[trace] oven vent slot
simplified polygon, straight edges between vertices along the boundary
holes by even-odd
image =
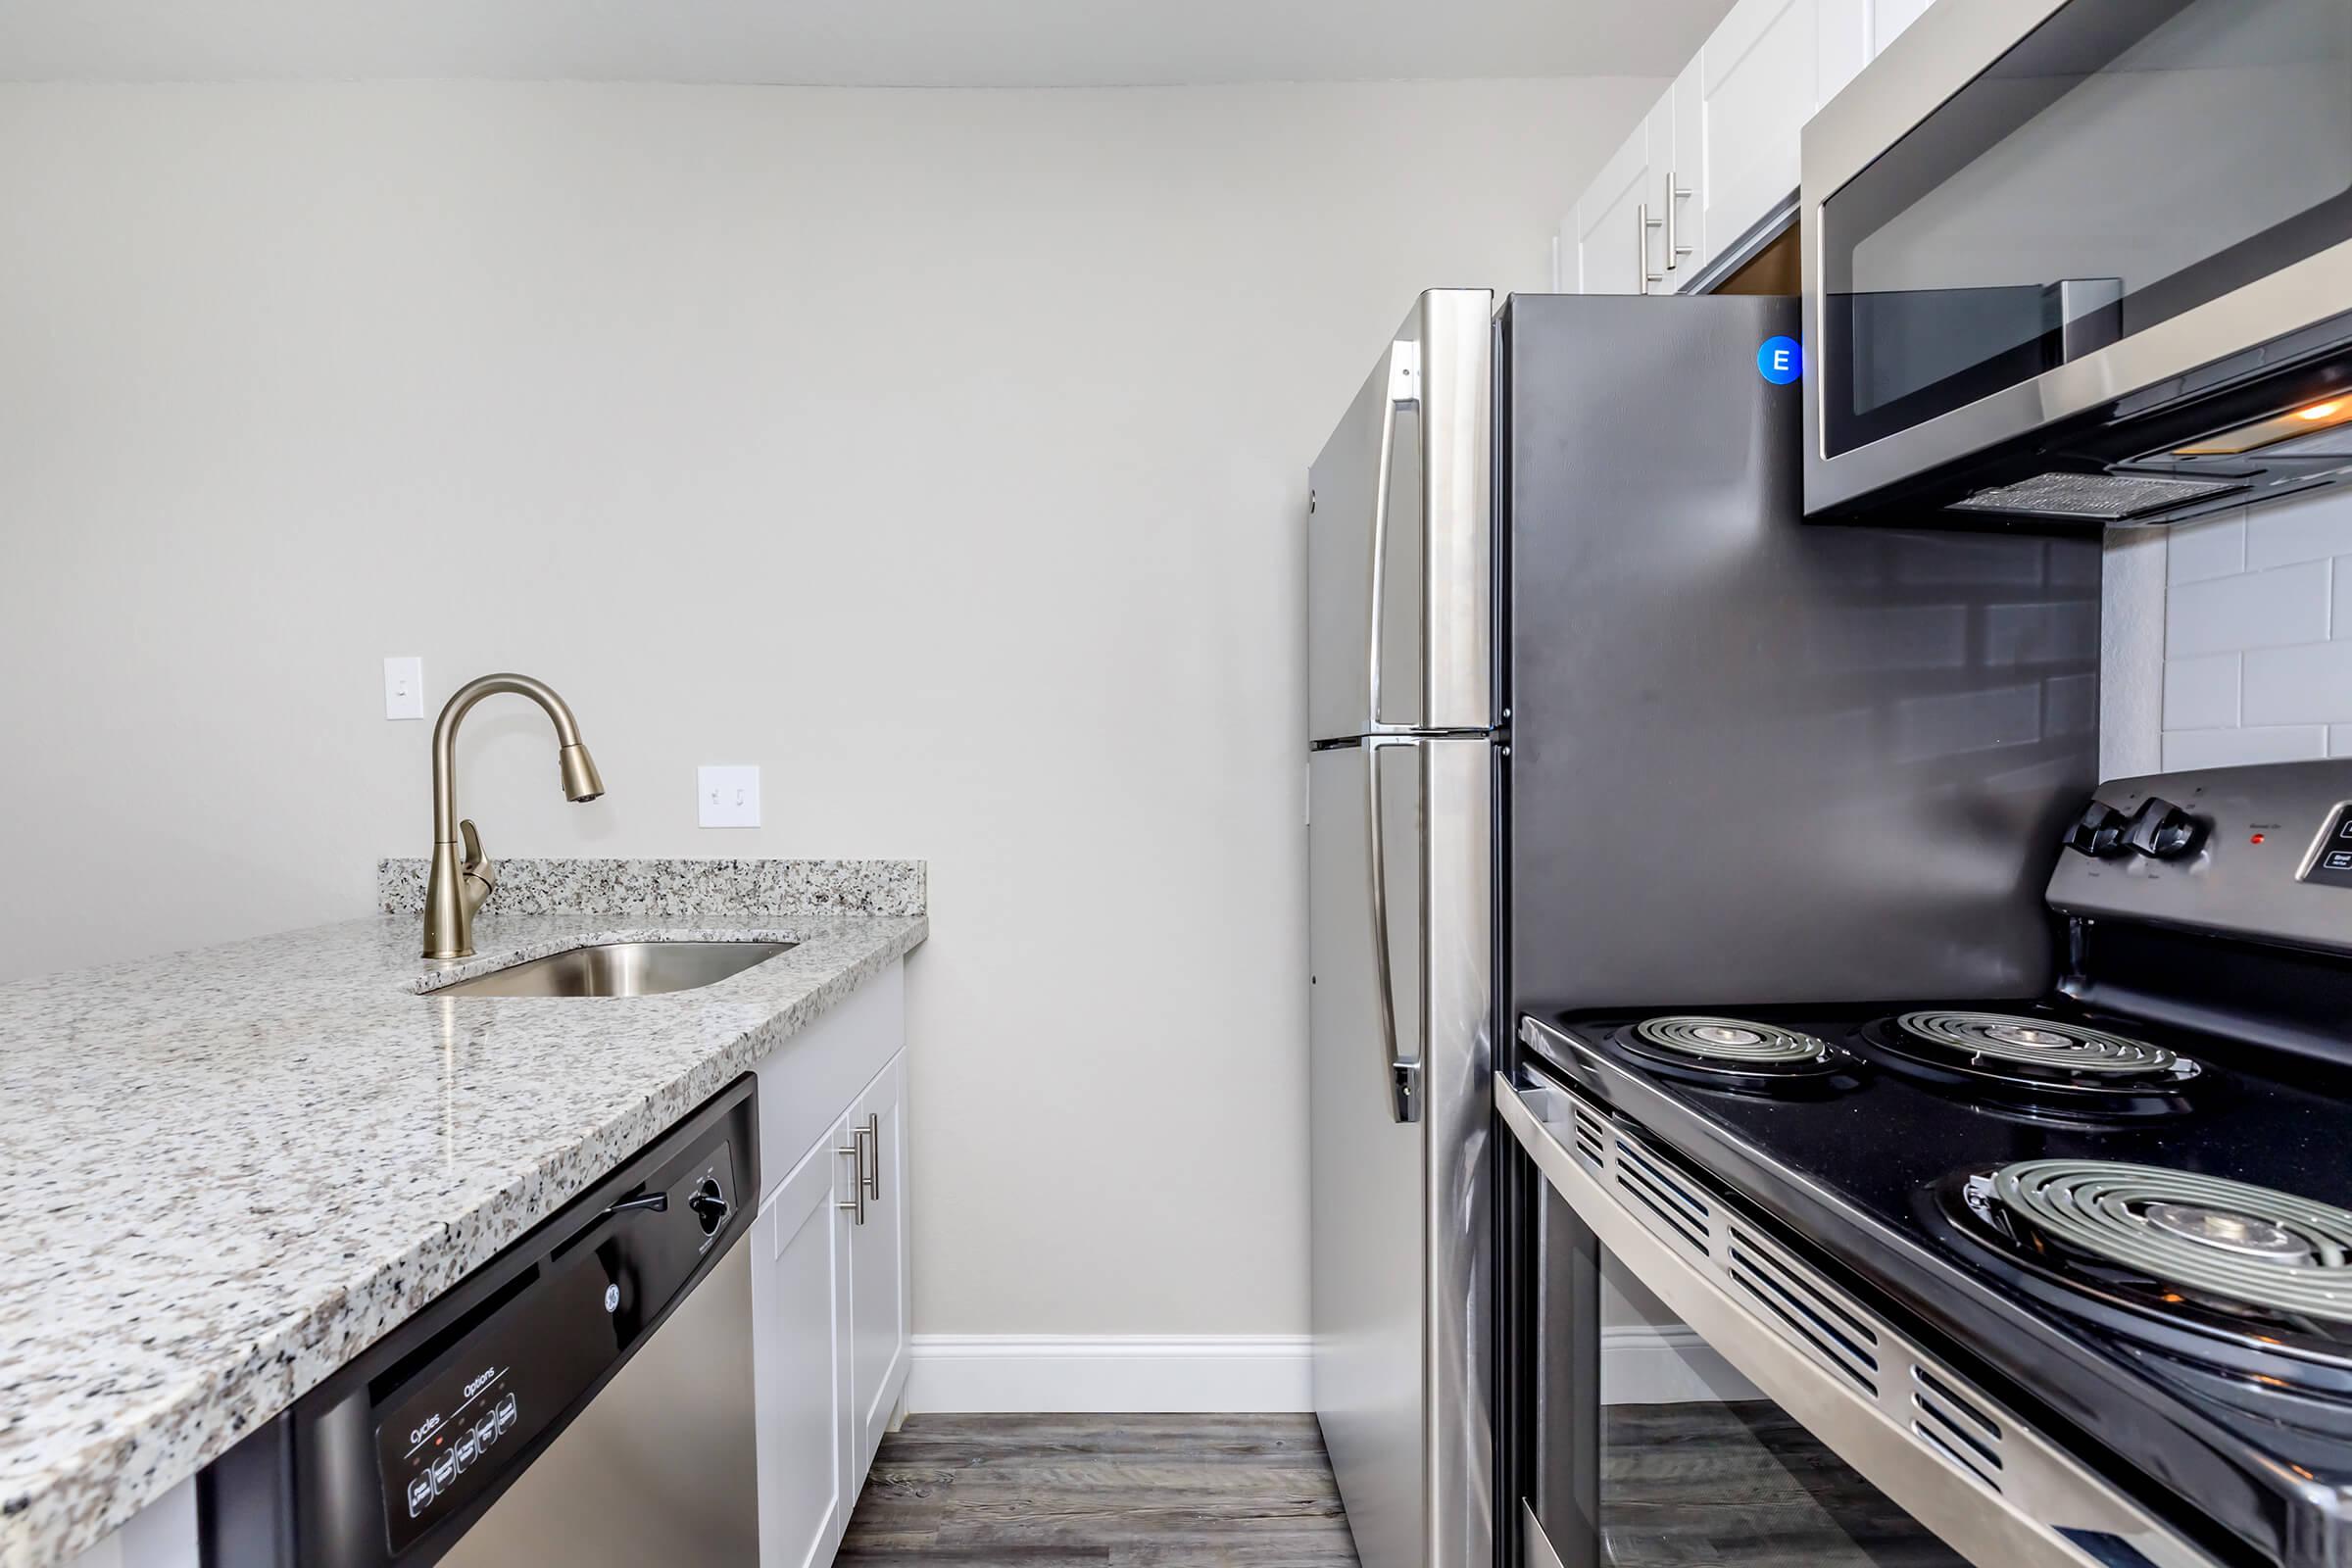
[[[1579,1104],[1575,1109],[1573,1119],[1575,1153],[1588,1167],[1596,1173],[1602,1169],[1606,1160],[1606,1131],[1598,1119]]]
[[[1878,1332],[1810,1276],[1780,1259],[1736,1225],[1729,1232],[1728,1278],[1782,1325],[1796,1343],[1876,1399],[1880,1370]]]
[[[1999,1491],[1996,1475],[2002,1468],[2000,1425],[1924,1366],[1913,1365],[1914,1431],[1988,1486]]]
[[[1694,1189],[1646,1149],[1620,1133],[1615,1140],[1615,1166],[1618,1185],[1666,1229],[1661,1233],[1679,1239],[1702,1257],[1711,1253],[1710,1205]]]
[[[1992,1470],[1988,1469],[1984,1455],[1974,1444],[1964,1439],[1954,1441],[1944,1435],[1948,1432],[1956,1434],[1958,1430],[1936,1422],[1914,1419],[1912,1430],[1928,1446],[1953,1466],[1995,1493],[2002,1490]]]

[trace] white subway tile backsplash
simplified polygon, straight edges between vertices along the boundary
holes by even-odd
[[[2312,724],[2249,728],[2230,728],[2168,732],[2163,736],[2163,767],[2172,771],[2263,762],[2320,759],[2326,755],[2328,736],[2327,725]]]
[[[2338,724],[2328,727],[2328,755],[2332,758],[2352,757],[2352,724]]]
[[[2164,675],[2162,721],[2165,730],[2194,730],[2237,725],[2239,716],[2241,655],[2235,653],[2167,661]]]
[[[2244,658],[2241,687],[2241,722],[2250,724],[2352,722],[2352,641],[2338,641],[2284,648],[2249,649]]]
[[[2328,636],[2330,613],[2330,562],[2319,561],[2263,571],[2176,584],[2168,590],[2166,649],[2168,659],[2322,641]]]
[[[2183,583],[2235,574],[2246,569],[2246,519],[2243,508],[2216,517],[2175,526],[2169,530],[2167,542],[2167,576],[2170,583]]]
[[[2327,488],[2268,505],[2246,515],[2244,522],[2244,565],[2250,571],[2300,562],[2313,561],[2352,553],[2352,493]]]

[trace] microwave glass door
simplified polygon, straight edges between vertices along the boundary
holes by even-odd
[[[2071,0],[1822,204],[1822,308],[1815,361],[1832,379],[1822,409],[1824,454],[1836,457],[2035,377],[2352,237],[2352,7],[2341,0]]]
[[[1538,1222],[1542,1327],[1536,1350],[1540,1407],[1530,1511],[1544,1535],[1529,1559],[1549,1568],[1546,1553],[1566,1568],[1678,1568],[1690,1564],[1821,1568],[1966,1568],[1967,1561],[1846,1463],[1786,1409],[1745,1381],[1701,1336],[1683,1326],[1598,1241],[1558,1194],[1544,1189]]]

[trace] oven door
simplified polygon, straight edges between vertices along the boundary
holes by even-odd
[[[1665,1564],[1805,1564],[1809,1568],[2209,1568],[2210,1561],[1991,1397],[1736,1211],[1704,1180],[1579,1093],[1529,1073],[1516,1085],[1497,1074],[1495,1104],[1540,1177],[1532,1266],[1531,1417],[1522,1427],[1533,1448],[1519,1472],[1524,1568],[1665,1568]]]
[[[1901,499],[2092,520],[2152,520],[2244,499],[2270,468],[2308,478],[2345,464],[2351,432],[2330,427],[2352,361],[2352,10],[2337,0],[1970,0],[1934,7],[1802,131],[1808,514],[1852,514]]]

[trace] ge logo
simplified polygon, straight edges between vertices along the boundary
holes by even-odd
[[[1757,368],[1765,380],[1776,385],[1786,385],[1799,378],[1802,372],[1802,346],[1794,339],[1782,334],[1766,339],[1757,352]]]
[[[616,1284],[609,1284],[604,1294],[604,1306],[608,1313],[615,1312],[621,1297]]]

